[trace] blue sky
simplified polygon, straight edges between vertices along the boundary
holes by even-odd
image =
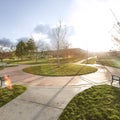
[[[111,13],[110,9],[112,9],[115,13],[119,20],[120,16],[120,1],[118,0],[0,0],[0,39],[5,38],[7,38],[11,40],[11,41],[15,41],[20,38],[33,36],[36,38],[49,39],[47,34],[43,31],[47,28],[49,28],[56,25],[59,19],[62,18],[65,23],[69,26],[71,26],[74,28],[74,32],[75,34],[70,36],[69,38],[71,43],[73,47],[77,47],[85,49],[88,49],[92,51],[102,51],[110,49],[112,43],[111,42],[111,29],[115,23],[116,22],[113,15]],[[40,32],[36,33],[36,28],[39,28]],[[104,42],[104,47],[103,45]]]
[[[70,0],[0,0],[0,38],[5,37],[9,38],[13,40],[18,38],[28,36],[33,30],[36,26],[42,23],[47,24],[56,24],[57,20],[61,17],[65,18],[69,13],[69,8],[71,4],[72,1]]]

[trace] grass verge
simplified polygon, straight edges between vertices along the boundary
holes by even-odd
[[[98,62],[99,63],[103,65],[109,66],[113,67],[120,68],[120,58],[101,58],[103,59],[99,59]]]
[[[33,74],[47,76],[68,76],[81,75],[91,73],[97,71],[97,68],[96,68],[89,66],[82,65],[68,64],[61,65],[60,67],[56,67],[58,66],[56,65],[50,64],[52,65],[48,65],[34,66],[23,69],[23,71]]]
[[[99,86],[94,86],[80,93],[74,97],[66,107],[63,112],[60,116],[58,120],[120,120],[120,88],[112,87],[114,86],[104,85],[97,85]]]
[[[97,60],[97,58],[90,58],[87,60],[86,58],[86,60],[81,63],[83,64],[95,64]]]
[[[0,88],[0,107],[11,101],[11,100],[15,98],[21,94],[26,90],[26,87],[19,85],[13,85],[13,89],[11,90],[10,91],[7,87],[3,88]]]
[[[57,63],[57,58],[39,58],[41,59],[36,60],[38,61],[30,59],[18,60],[9,60],[7,59],[3,61],[6,62],[8,64],[31,64],[29,65],[34,64],[44,64],[53,63]],[[63,63],[67,63],[79,61],[83,58],[60,58],[60,61],[63,65]]]

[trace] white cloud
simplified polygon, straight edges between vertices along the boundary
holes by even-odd
[[[47,34],[39,33],[32,33],[32,37],[35,38],[33,39],[37,41],[40,40],[48,39],[48,35]]]
[[[37,25],[34,29],[32,34],[31,35],[33,39],[37,42],[40,40],[44,40],[45,42],[50,43],[52,44],[54,41],[54,37],[53,32],[59,24],[59,20],[58,23],[54,24],[56,25],[49,26],[51,25],[41,24]],[[62,26],[64,26],[63,29],[66,25],[67,32],[67,35],[70,36],[74,34],[74,30],[73,26],[69,26],[67,25],[62,21]]]
[[[45,24],[40,24],[38,25],[34,28],[34,32],[37,33],[39,33],[48,34],[48,33],[50,30],[51,29],[49,25]]]

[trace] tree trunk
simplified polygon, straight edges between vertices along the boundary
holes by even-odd
[[[60,52],[59,47],[59,39],[57,42],[57,66],[60,67],[60,60],[59,56]]]

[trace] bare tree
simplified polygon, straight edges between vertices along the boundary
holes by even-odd
[[[116,21],[116,22],[113,27],[115,30],[115,35],[112,35],[113,39],[114,45],[117,46],[117,49],[120,49],[120,22],[113,11],[111,10],[113,9],[110,9],[112,14],[114,17]]]
[[[1,62],[3,62],[3,58],[4,59],[11,56],[11,54],[8,49],[7,50],[4,46],[0,46],[0,58]]]
[[[45,43],[47,42],[41,39],[39,39],[39,40],[35,42],[36,50],[36,61],[37,63],[38,57],[45,57],[45,53],[44,55],[45,51],[49,50],[49,48],[50,48],[48,43]]]
[[[0,59],[2,63],[4,61],[2,60],[11,56],[10,47],[10,46],[12,43],[9,39],[5,38],[1,38],[3,39],[0,39]]]
[[[59,68],[60,65],[60,49],[63,49],[68,48],[69,45],[67,39],[66,40],[67,33],[67,29],[66,25],[63,25],[61,20],[59,20],[58,25],[57,24],[56,28],[53,29],[53,40],[54,44],[53,42],[55,49],[56,47],[57,55],[57,64]]]

